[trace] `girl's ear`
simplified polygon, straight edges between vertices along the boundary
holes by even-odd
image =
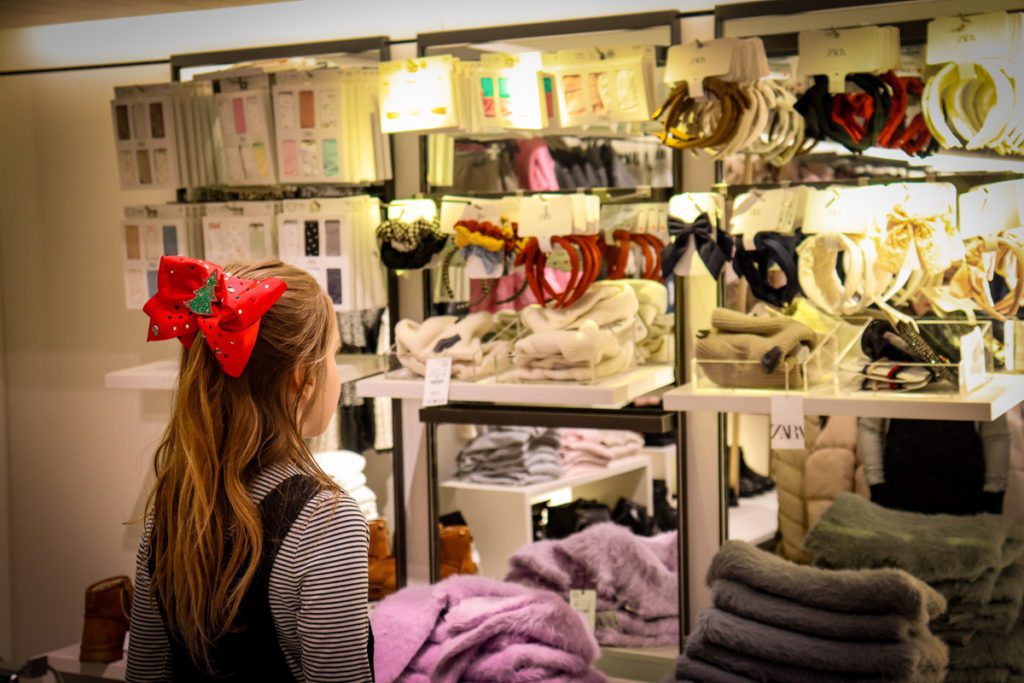
[[[298,391],[303,383],[304,370],[302,366],[296,366],[293,372],[293,390]],[[301,399],[305,401],[309,400],[313,393],[314,389],[313,383],[311,382],[306,384],[302,391]]]

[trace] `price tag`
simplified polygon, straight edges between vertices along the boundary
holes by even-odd
[[[449,396],[452,366],[452,359],[448,357],[427,359],[426,365],[422,403],[424,407],[443,405],[448,404]]]
[[[584,616],[591,630],[595,630],[596,620],[596,591],[591,589],[585,590],[570,590],[570,605],[572,609]]]
[[[935,19],[928,23],[927,36],[926,63],[934,65],[950,62],[959,62],[973,63],[988,59],[1008,60],[1010,49],[1010,21],[1006,12],[994,12],[994,13],[964,17],[943,17]]]
[[[771,448],[783,450],[803,449],[805,445],[804,422],[804,399],[799,396],[772,396],[770,400],[771,426]]]
[[[879,57],[883,50],[883,31],[877,25],[840,31],[828,30],[801,31],[798,36],[798,48],[799,52],[798,73],[803,77],[821,74],[827,76],[829,81],[829,91],[833,93],[841,93],[845,91],[845,78],[848,73],[875,73],[881,66]]]
[[[985,350],[983,337],[980,328],[975,328],[969,333],[961,337],[960,342],[961,359],[959,366],[959,388],[962,393],[969,393],[988,380],[988,376],[985,359]]]
[[[536,196],[523,198],[520,204],[518,233],[520,237],[547,235],[552,236],[573,234],[573,201],[570,196]]]
[[[671,85],[683,81],[687,82],[690,95],[695,98],[703,97],[703,81],[705,77],[722,75],[730,72],[733,59],[738,47],[736,38],[723,38],[707,42],[695,42],[671,46],[668,52],[664,77],[664,82]]]

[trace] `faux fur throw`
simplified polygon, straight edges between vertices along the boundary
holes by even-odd
[[[714,606],[722,610],[745,618],[791,631],[837,640],[872,642],[892,642],[908,640],[928,631],[925,622],[910,620],[898,614],[866,614],[846,613],[806,606],[729,580],[717,580],[712,585]]]
[[[708,584],[712,586],[720,580],[728,580],[806,607],[850,614],[895,615],[915,623],[924,624],[945,611],[947,602],[934,590],[906,572],[894,569],[870,571],[836,571],[798,565],[739,541],[726,542],[713,559],[708,574]]]
[[[929,634],[908,641],[896,643],[867,643],[831,640],[792,632],[745,619],[716,609],[702,611],[696,636],[688,640],[686,652],[724,668],[771,683],[781,683],[786,680],[802,683],[830,680],[829,676],[838,673],[861,680],[875,678],[905,681],[941,681],[948,661],[946,646],[938,639]],[[719,661],[700,649],[705,642],[755,659],[779,665],[777,671],[758,675],[756,666],[745,671],[729,665],[728,656]],[[778,677],[782,672],[789,672],[785,677]]]
[[[600,683],[607,679],[591,666],[599,655],[598,647],[582,618],[557,595],[481,577],[456,575],[435,585],[407,587],[382,601],[371,614],[374,637],[374,670],[378,683],[405,681],[437,683],[530,683],[537,681]]]
[[[998,668],[1006,670],[1007,674],[1024,675],[1024,622],[1019,622],[1010,634],[998,634],[976,633],[964,646],[950,646],[950,669],[963,670]]]
[[[853,493],[844,493],[837,498],[807,535],[805,545],[815,556],[820,565],[838,568],[899,567],[929,583],[952,580],[982,582],[978,587],[990,594],[1000,573],[1024,552],[1024,525],[998,515],[957,516],[947,515],[930,515],[885,509]]]
[[[701,660],[692,658],[687,655],[683,655],[677,661],[674,677],[667,678],[661,683],[671,683],[671,681],[694,681],[700,683],[756,683],[754,679],[741,676],[707,663]]]
[[[651,646],[672,644],[678,640],[678,615],[677,532],[670,532],[647,538],[634,535],[624,527],[610,522],[592,526],[565,539],[541,541],[525,546],[510,558],[510,569],[506,580],[555,592],[567,599],[571,589],[591,588],[597,592],[597,612],[616,613],[619,629],[610,626],[610,618],[605,614],[604,627],[597,630],[598,642],[634,643]],[[634,637],[628,639],[618,638],[618,633]],[[640,628],[641,622],[654,622]]]

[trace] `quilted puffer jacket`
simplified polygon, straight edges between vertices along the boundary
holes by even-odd
[[[779,528],[782,539],[777,552],[791,561],[807,563],[813,559],[803,546],[804,536],[841,492],[853,492],[869,497],[869,490],[864,481],[863,466],[856,456],[857,418],[836,416],[830,418],[819,432],[817,417],[805,418],[806,442],[808,446],[806,450],[773,451],[773,468],[779,499]]]

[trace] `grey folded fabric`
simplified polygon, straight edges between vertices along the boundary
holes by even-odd
[[[892,642],[905,641],[927,632],[927,624],[922,621],[915,621],[897,614],[865,614],[847,613],[807,606],[757,590],[736,582],[722,579],[712,583],[714,606],[724,611],[761,623],[804,634],[838,640],[870,642]]]
[[[804,546],[815,555],[819,565],[838,568],[898,567],[929,583],[948,580],[981,581],[978,587],[984,599],[978,602],[988,602],[1002,571],[1024,552],[1024,526],[1006,517],[995,515],[956,516],[948,515],[929,515],[886,509],[852,493],[843,493],[837,498],[807,535]]]
[[[907,572],[896,569],[869,571],[836,571],[798,565],[739,541],[726,542],[713,559],[708,574],[708,584],[712,585],[719,580],[730,580],[807,607],[852,614],[899,615],[911,621],[925,624],[946,610],[946,600],[934,590]]]
[[[756,683],[756,680],[729,672],[702,661],[684,655],[677,660],[674,678],[669,678],[662,683],[667,683],[672,680],[699,683]]]
[[[1009,671],[1005,668],[985,668],[979,669],[950,670],[947,674],[946,683],[1007,683],[1011,680]]]
[[[546,482],[556,479],[562,475],[562,467],[559,439],[555,430],[527,427],[510,427],[496,429],[481,435],[460,452],[456,460],[456,478],[473,483],[520,486]]]
[[[790,667],[816,672],[819,681],[834,673],[853,674],[864,677],[886,677],[897,680],[940,681],[948,661],[947,645],[930,634],[908,641],[893,643],[863,643],[836,641],[796,633],[748,620],[714,608],[700,613],[699,628],[703,639],[710,643],[754,657]],[[801,681],[815,680],[807,677]]]
[[[1024,622],[1019,622],[1009,635],[993,633],[977,633],[963,646],[950,646],[950,670],[987,669],[1004,668],[1008,675],[1012,673],[1018,675],[1024,674]]]
[[[1024,566],[1017,564],[1011,564],[1000,573],[990,594],[990,602],[950,600],[948,613],[933,621],[932,627],[941,629],[948,628],[968,629],[992,633],[1009,633],[1017,623],[1024,605]],[[956,582],[942,582],[943,587]]]
[[[749,679],[766,683],[822,683],[826,681],[833,683],[887,683],[895,680],[916,681],[921,683],[942,681],[945,671],[941,669],[933,669],[916,672],[907,678],[895,678],[887,676],[851,674],[833,671],[828,672],[779,663],[756,657],[709,642],[698,629],[687,641],[686,657],[707,666],[712,666]]]

